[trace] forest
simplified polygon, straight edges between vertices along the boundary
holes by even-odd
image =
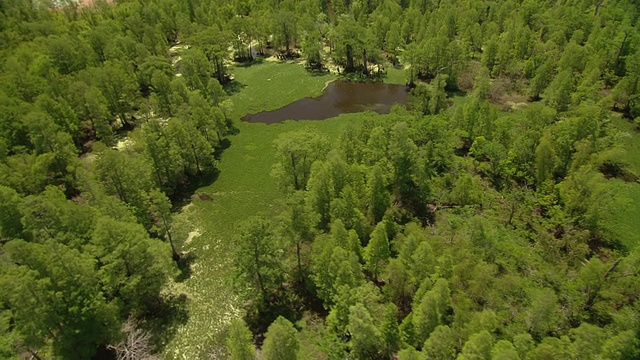
[[[640,2],[636,0],[121,0],[5,0],[0,2],[0,359],[386,359],[599,360],[640,358],[640,102]],[[286,121],[271,125],[242,122],[243,115],[275,110],[302,98],[318,97],[331,81],[396,84],[411,92],[407,104],[395,104],[389,113],[356,112],[324,120]]]

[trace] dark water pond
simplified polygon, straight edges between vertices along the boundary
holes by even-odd
[[[343,113],[350,113],[366,111],[374,111],[378,113],[388,113],[394,104],[406,104],[409,99],[409,93],[406,86],[375,83],[362,83],[337,81],[329,84],[319,98],[303,98],[277,110],[261,112],[256,114],[250,114],[243,117],[243,121],[268,124],[281,122],[285,120],[322,120],[337,116]]]

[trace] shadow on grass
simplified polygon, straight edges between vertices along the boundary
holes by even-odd
[[[173,205],[173,211],[177,211],[191,202],[192,197],[197,189],[208,186],[215,182],[219,176],[220,172],[217,168],[211,170],[196,177],[190,178],[189,181],[179,188],[176,191],[170,198]]]
[[[240,82],[236,80],[233,80],[226,84],[225,83],[224,89],[226,93],[230,96],[231,96],[238,93],[247,86],[247,85]]]
[[[251,61],[235,62],[234,65],[236,67],[244,68],[248,68],[252,66],[262,64],[264,61],[264,57],[260,56],[258,56]]]
[[[188,320],[189,316],[186,308],[188,299],[186,294],[176,295],[172,294],[165,297],[160,298],[158,302],[145,317],[143,328],[152,334],[151,343],[158,353],[162,353],[166,345],[172,340],[176,333],[179,326],[185,324]]]
[[[322,68],[323,69],[318,69],[306,67],[305,69],[306,69],[307,74],[308,74],[315,77],[324,76],[330,75],[331,73],[328,69]]]
[[[176,277],[175,281],[179,283],[183,282],[189,278],[190,278],[193,272],[192,267],[193,264],[197,258],[195,254],[191,252],[187,253],[184,253],[177,262],[178,269],[180,270],[180,274]]]

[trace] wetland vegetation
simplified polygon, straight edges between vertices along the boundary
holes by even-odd
[[[640,4],[634,0],[505,1],[325,0],[118,0],[87,3],[9,0],[0,5],[0,358],[71,359],[108,358],[225,359],[637,359],[640,355],[640,226],[640,129],[640,33]]]

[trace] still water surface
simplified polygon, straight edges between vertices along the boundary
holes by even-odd
[[[303,98],[277,110],[261,112],[256,114],[249,114],[243,117],[242,121],[266,123],[268,124],[281,122],[285,120],[322,120],[337,116],[343,113],[350,113],[366,111],[374,111],[378,113],[388,113],[394,104],[406,104],[410,98],[406,86],[375,83],[363,83],[340,81],[329,83],[319,98]]]

